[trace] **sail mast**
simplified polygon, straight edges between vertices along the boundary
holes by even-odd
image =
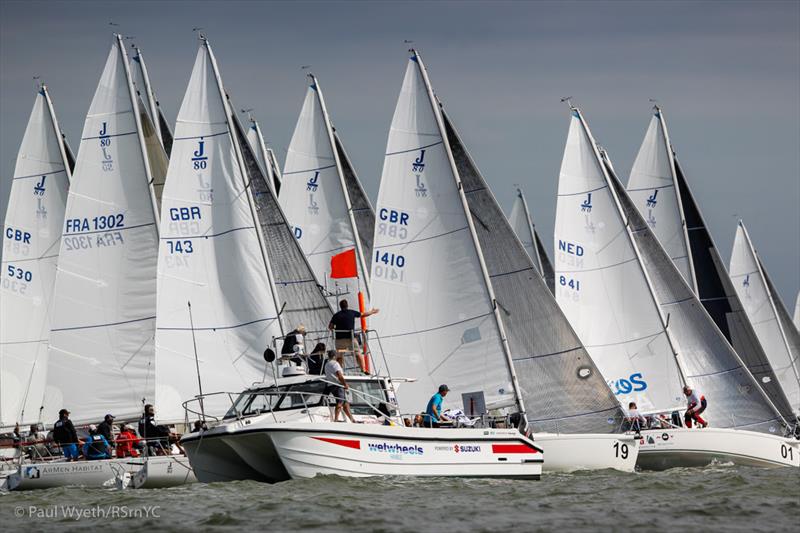
[[[477,236],[472,217],[459,175],[448,139],[438,102],[434,93],[423,62],[417,51],[412,48],[413,59],[417,64],[428,94],[429,101],[440,133],[451,170],[451,174],[454,178],[474,247],[477,254],[484,283],[492,308],[496,326],[500,337],[514,391],[516,404],[525,426],[528,425],[525,407],[522,399],[521,390],[514,367],[511,351],[507,337],[486,265]]]
[[[675,156],[672,146],[662,109],[656,104],[654,108],[663,132],[666,152],[669,160],[672,179],[677,201],[682,233],[687,254],[689,271],[691,279],[690,287],[695,294],[699,296],[695,267],[691,246],[688,233],[688,225],[687,225],[677,176]]]
[[[341,162],[334,138],[332,126],[323,95],[317,79],[313,74],[308,74],[312,81],[312,86],[317,96],[324,119],[327,134],[335,162],[343,196],[348,214],[348,218],[354,238],[354,245],[361,270],[368,300],[370,299],[370,285],[368,271],[362,248],[357,226],[354,216],[352,204],[348,193]]]
[[[155,132],[163,148],[164,142],[159,122],[157,105],[150,81],[148,72],[140,49],[134,45],[134,49],[136,53],[135,60],[139,63],[141,70],[147,102],[150,109],[150,113],[154,126]]]
[[[796,379],[800,382],[800,375],[794,359],[792,355],[788,339],[782,323],[779,317],[777,307],[770,289],[766,281],[766,275],[762,268],[761,263],[754,248],[748,232],[741,219],[738,223],[742,230],[747,244],[755,261],[761,279],[764,280],[764,287],[766,292],[780,332],[782,341],[786,347],[789,354],[789,360]]]
[[[518,196],[522,202],[523,210],[526,220],[536,257],[531,259],[535,262],[541,275],[544,276],[544,272],[541,257],[542,252],[539,248],[539,244],[536,239],[535,230],[528,208],[527,202],[519,186],[517,189]]]
[[[158,205],[155,192],[153,185],[154,180],[151,173],[149,158],[147,152],[146,147],[139,110],[138,101],[131,74],[130,67],[122,36],[119,34],[115,34],[118,49],[121,55],[134,116],[136,127],[146,180],[147,180],[156,231],[160,236],[160,217]]]
[[[57,141],[64,165],[66,174],[69,182],[72,178],[72,171],[67,153],[67,149],[65,145],[65,140],[58,123],[52,102],[46,85],[42,83],[40,89],[47,105],[48,111]]]
[[[655,295],[655,291],[649,273],[645,267],[638,247],[630,232],[628,217],[625,214],[615,188],[612,183],[608,172],[607,159],[602,156],[592,135],[580,111],[575,106],[569,106],[574,115],[580,120],[584,134],[588,137],[590,145],[604,177],[616,206],[616,210],[625,228],[625,232],[637,258],[637,262],[646,282],[648,290],[659,317],[664,331],[677,365],[682,382],[686,385],[688,373],[684,367],[668,327],[668,321],[665,317]]]
[[[282,336],[285,332],[280,315],[281,306],[280,306],[271,265],[266,250],[260,224],[257,215],[248,176],[249,176],[237,138],[232,129],[234,118],[222,82],[216,60],[209,42],[205,36],[200,36],[208,52],[222,104],[225,110],[228,129],[242,176],[243,183],[247,198],[251,216],[256,232],[262,258],[267,274],[271,294],[275,307],[278,312],[278,322]]]

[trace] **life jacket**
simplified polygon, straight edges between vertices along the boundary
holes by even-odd
[[[108,455],[108,447],[102,435],[90,435],[88,442],[88,455],[94,457]]]

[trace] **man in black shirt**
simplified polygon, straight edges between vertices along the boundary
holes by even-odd
[[[147,447],[153,455],[168,455],[170,448],[169,438],[171,433],[167,426],[155,424],[155,419],[154,406],[150,404],[145,405],[143,416],[138,423],[139,434],[145,441]]]
[[[64,456],[67,461],[77,461],[79,457],[78,452],[78,448],[79,440],[73,424],[69,417],[70,412],[66,409],[59,410],[59,420],[54,423],[53,430],[53,441],[58,444],[61,449]]]
[[[113,422],[115,418],[112,414],[106,414],[103,421],[97,427],[97,433],[103,436],[112,448],[115,446],[114,436],[113,431]]]
[[[379,309],[371,309],[362,313],[354,310],[350,310],[347,300],[341,300],[339,305],[341,309],[333,315],[328,326],[329,330],[334,331],[335,345],[336,350],[353,353],[363,373],[367,373],[360,345],[355,336],[355,318],[366,317],[379,313]]]

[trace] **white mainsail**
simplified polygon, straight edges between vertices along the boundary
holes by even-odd
[[[158,241],[157,208],[136,96],[122,38],[116,35],[85,122],[80,148],[67,201],[64,226],[59,255],[51,329],[45,412],[46,418],[55,420],[58,408],[66,407],[73,411],[73,419],[80,422],[101,420],[105,413],[112,413],[121,418],[134,418],[140,413],[142,401],[152,400],[154,387],[153,348],[156,302],[156,265]]]
[[[247,141],[264,177],[273,195],[277,198],[280,187],[280,178],[275,175],[274,156],[266,146],[258,122],[251,116],[249,117],[250,125],[246,134]]]
[[[72,169],[67,147],[55,115],[47,87],[42,85],[37,94],[17,157],[3,230],[3,256],[0,289],[0,428],[43,422],[41,410],[44,398],[53,291],[65,209]]]
[[[314,76],[310,75],[311,80],[297,124],[289,146],[284,167],[280,203],[319,281],[332,294],[347,294],[352,298],[361,288],[370,297],[367,262],[362,248],[349,194],[344,179],[343,167],[319,82]],[[330,278],[331,269],[331,256],[352,248],[356,249],[358,279],[334,279]]]
[[[790,402],[781,388],[765,352],[741,303],[718,250],[683,174],[668,134],[663,110],[657,107],[631,175],[628,188],[633,191],[631,195],[638,210],[669,255],[718,328],[757,380],[759,385],[787,420],[793,418]]]
[[[445,382],[461,394],[483,392],[488,408],[515,407],[525,416],[510,362],[510,354],[472,224],[462,186],[444,130],[443,120],[419,56],[414,52],[410,58],[390,129],[376,210],[386,214],[385,224],[376,223],[372,261],[372,303],[381,310],[372,320],[380,336],[380,343],[393,375],[415,377],[418,381],[403,384],[398,390],[399,401],[406,409],[421,410],[440,383]],[[509,360],[506,365],[498,362],[498,346]],[[448,396],[446,404],[459,405],[459,401]]]
[[[785,421],[709,317],[617,179],[607,158],[600,153],[580,112],[573,106],[571,125],[560,176],[556,227],[558,300],[589,349],[594,360],[615,389],[621,401],[638,400],[642,411],[670,411],[681,407],[680,384],[684,381],[704,393],[711,405],[706,413],[714,426],[776,432]]]
[[[643,141],[632,167],[627,187],[628,194],[659,240],[688,284],[696,291],[695,277],[678,185],[675,178],[675,165],[668,133],[661,109],[657,105]]]
[[[760,261],[744,224],[741,220],[737,229],[730,261],[730,275],[743,306],[750,320],[778,381],[787,397],[796,416],[800,415],[800,379],[798,371],[800,345],[797,330],[788,318],[788,314],[777,294],[773,294]],[[779,317],[784,314],[784,321]]]
[[[163,114],[158,100],[155,94],[143,56],[139,47],[134,45],[135,54],[132,56],[134,71],[135,72],[134,79],[146,104],[143,109],[147,114],[154,127],[154,133],[165,152],[167,157],[170,155],[173,142],[173,134],[169,125]]]
[[[174,142],[163,199],[162,220],[163,234],[159,248],[156,353],[157,378],[156,393],[160,419],[183,420],[182,403],[199,393],[198,379],[206,392],[237,392],[264,377],[265,367],[260,354],[281,331],[269,262],[264,252],[263,243],[238,139],[232,130],[234,119],[210,45],[204,38],[197,54],[189,84],[178,115]],[[217,416],[230,405],[228,398],[206,399],[205,410]]]
[[[517,187],[517,195],[508,218],[509,222],[515,233],[523,245],[538,272],[542,276],[551,292],[555,294],[553,268],[533,223],[524,194],[521,189]]]

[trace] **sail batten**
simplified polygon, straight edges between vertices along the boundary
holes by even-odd
[[[7,213],[4,221],[2,274],[5,281],[0,285],[0,429],[21,425],[43,422],[41,410],[44,402],[54,284],[61,233],[72,168],[68,155],[69,149],[59,127],[47,87],[40,85],[20,147],[12,180]]]

